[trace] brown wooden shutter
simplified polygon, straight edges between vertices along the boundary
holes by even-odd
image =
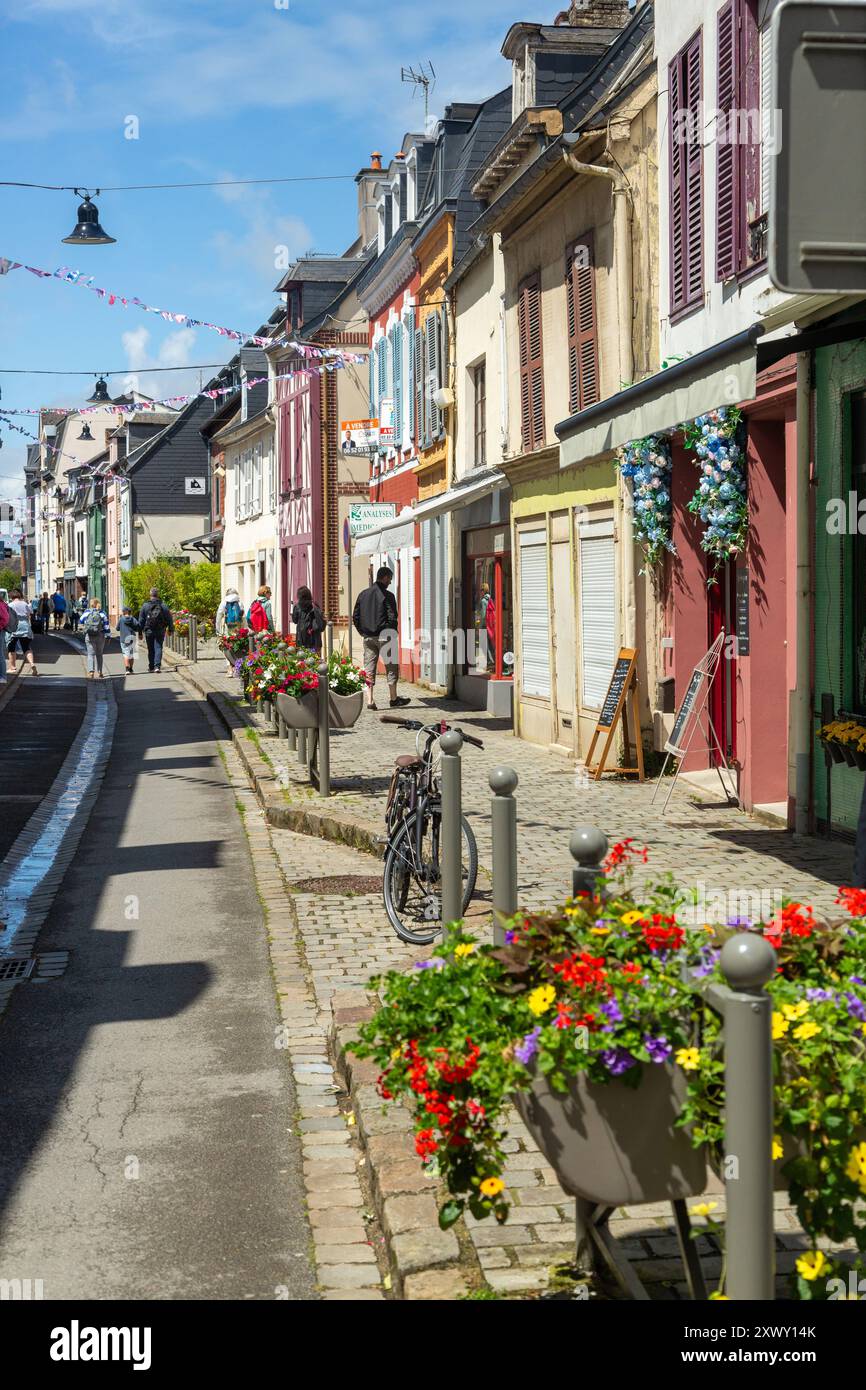
[[[717,104],[722,116],[716,133],[717,172],[716,251],[716,279],[721,282],[731,278],[738,270],[739,186],[737,127],[737,25],[734,1],[730,0],[718,14],[718,43]]]
[[[669,129],[670,183],[670,306],[672,315],[683,308],[686,302],[685,289],[685,255],[684,240],[685,218],[684,165],[684,145],[679,133],[677,122],[682,106],[681,60],[677,56],[669,66]]]
[[[701,112],[701,30],[669,66],[670,243],[671,316],[698,303],[703,297],[703,170]],[[688,113],[687,127],[683,126],[682,113]]]
[[[545,438],[544,399],[544,380],[540,276],[537,272],[521,285],[518,300],[518,325],[520,352],[522,438],[525,450],[532,450],[542,447]]]
[[[703,297],[703,181],[701,32],[688,45],[686,56],[686,66],[688,86],[688,103],[691,114],[690,137],[687,149],[687,219],[688,223],[687,252],[688,265],[687,288],[689,305],[699,302]]]
[[[595,266],[592,234],[586,234],[568,248],[566,259],[566,281],[568,332],[569,392],[570,411],[576,412],[596,403],[600,398],[595,281]]]

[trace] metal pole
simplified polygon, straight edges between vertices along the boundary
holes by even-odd
[[[770,1301],[774,1299],[774,1223],[772,1149],[773,1132],[772,1001],[763,988],[777,970],[777,955],[765,938],[743,933],[728,940],[719,958],[722,971],[731,988],[712,986],[706,994],[711,1005],[721,1013],[724,1023],[725,1078],[725,1174],[727,1279],[725,1292],[731,1300]]]
[[[607,854],[609,843],[607,837],[596,827],[578,825],[572,833],[569,844],[570,852],[578,867],[573,868],[572,879],[572,897],[584,894],[594,894],[596,887],[596,881],[604,872],[602,862]]]
[[[281,741],[288,738],[288,728],[280,711],[278,702],[276,702],[276,715],[278,736]]]
[[[334,645],[334,625],[332,621],[328,621],[327,626],[327,647],[326,645],[327,656],[329,659],[333,655]]]
[[[353,610],[352,573],[352,557],[350,553],[346,558],[347,572],[348,616],[348,654],[351,662],[353,659],[353,624],[352,620]]]
[[[330,787],[330,755],[329,732],[330,725],[329,704],[328,663],[324,661],[318,665],[319,685],[318,689],[319,699],[319,729],[318,752],[319,794],[321,798],[329,798],[331,794]],[[331,629],[329,624],[329,634]]]
[[[302,766],[307,766],[308,762],[307,747],[308,740],[307,737],[307,729],[303,728],[297,730],[297,751],[298,763]]]
[[[514,769],[507,767],[498,767],[489,775],[489,784],[494,794],[491,805],[492,861],[493,945],[504,945],[505,929],[503,924],[517,913],[517,808],[513,794],[518,784],[518,775]]]
[[[442,806],[440,851],[442,892],[442,925],[461,920],[463,907],[462,862],[462,776],[460,753],[463,743],[463,734],[458,730],[451,730],[440,737],[441,759],[441,788]]]
[[[289,751],[297,751],[297,729],[289,726],[287,733]]]
[[[190,616],[190,658],[191,662],[198,662],[198,619],[194,616]]]

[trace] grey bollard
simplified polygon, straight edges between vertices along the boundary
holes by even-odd
[[[308,756],[307,749],[308,741],[306,728],[297,729],[297,755],[299,764],[303,766],[308,766]]]
[[[326,654],[329,659],[333,655],[334,645],[334,625],[332,621],[327,622],[327,635]]]
[[[442,925],[461,919],[463,910],[462,857],[462,774],[460,752],[463,745],[463,734],[458,730],[451,730],[440,737],[442,814],[440,844],[442,895]]]
[[[279,709],[279,705],[277,701],[276,706],[277,733],[280,740],[286,740],[288,737],[288,727]]]
[[[198,658],[198,619],[194,616],[190,616],[189,628],[190,662],[197,662]]]
[[[763,937],[744,932],[728,940],[722,951],[719,964],[730,988],[714,986],[708,990],[708,1002],[721,1013],[724,1023],[725,1097],[726,1293],[731,1300],[772,1301],[774,1297],[774,1216],[772,1156],[773,1124],[772,1000],[762,987],[774,976],[778,959],[771,945]]]
[[[297,730],[293,727],[289,727],[287,731],[288,749],[294,753],[297,749]]]
[[[587,826],[578,826],[572,833],[569,844],[570,852],[578,867],[573,868],[572,879],[572,896],[575,897],[582,893],[595,893],[596,881],[603,873],[603,861],[607,854],[609,846],[608,838],[597,827]]]
[[[318,763],[319,795],[323,798],[330,798],[330,723],[329,700],[328,665],[324,660],[318,667],[319,682],[318,691],[319,698]]]
[[[492,859],[493,945],[503,945],[505,940],[504,922],[514,916],[517,911],[517,807],[513,794],[518,784],[518,774],[511,767],[498,767],[489,775],[489,785],[494,794],[491,805]]]

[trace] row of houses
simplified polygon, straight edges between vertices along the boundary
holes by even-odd
[[[824,765],[816,728],[839,712],[866,715],[866,536],[826,522],[839,500],[862,494],[866,436],[866,308],[856,297],[783,294],[767,275],[769,165],[779,133],[772,108],[769,31],[776,0],[583,0],[554,16],[511,25],[501,47],[510,80],[493,97],[451,104],[424,132],[407,133],[391,159],[376,154],[359,173],[351,243],[341,257],[302,257],[280,279],[270,347],[244,347],[217,382],[238,388],[187,423],[203,446],[209,507],[182,540],[215,557],[247,601],[267,581],[286,630],[296,589],[308,583],[340,633],[348,633],[352,597],[381,563],[395,571],[403,676],[512,719],[517,736],[585,757],[620,647],[637,648],[644,744],[662,751],[695,667],[721,630],[729,636],[711,697],[712,718],[744,804],[800,829],[854,829],[862,787],[856,768]],[[142,475],[178,421],[149,442],[105,459],[120,517],[125,487],[135,533],[137,452]],[[329,371],[285,343],[294,336],[308,347],[340,348],[362,359]],[[702,744],[687,765],[700,778],[718,755]],[[263,375],[268,384],[247,392],[244,379]]]

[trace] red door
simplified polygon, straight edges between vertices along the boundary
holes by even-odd
[[[736,564],[729,561],[716,572],[716,580],[708,589],[708,645],[712,644],[723,629],[726,636],[721,658],[710,694],[709,710],[717,736],[730,762],[736,761],[736,733],[737,713],[736,704],[737,672],[736,645],[731,639],[735,633],[736,593]],[[716,750],[711,746],[711,762],[714,766],[719,760]]]

